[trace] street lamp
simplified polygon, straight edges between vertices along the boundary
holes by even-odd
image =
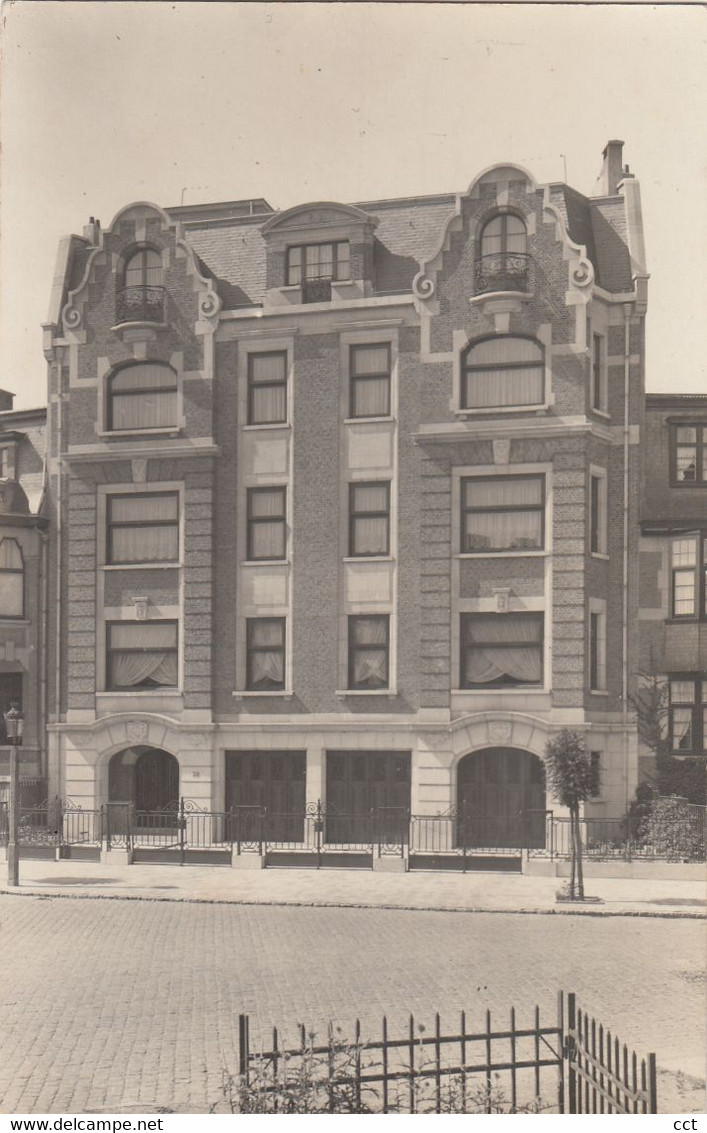
[[[5,728],[11,751],[10,770],[10,783],[8,813],[8,837],[7,852],[8,886],[19,886],[18,826],[19,822],[19,772],[18,749],[22,742],[24,726],[24,715],[18,703],[13,701],[8,712],[4,713]]]

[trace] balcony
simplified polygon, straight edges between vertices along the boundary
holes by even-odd
[[[323,278],[319,279],[307,279],[302,282],[302,301],[304,304],[325,302],[330,302],[332,298],[332,282],[331,278]]]
[[[476,295],[502,292],[529,293],[533,291],[533,262],[531,256],[525,253],[500,252],[482,256],[476,261],[475,280],[475,291]]]
[[[118,292],[116,306],[116,324],[132,322],[164,323],[165,291],[163,286],[149,285],[135,285],[126,287]]]

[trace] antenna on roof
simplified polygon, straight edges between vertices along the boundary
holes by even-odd
[[[181,193],[180,206],[184,206],[184,197],[185,193],[189,190],[203,190],[209,187],[201,186],[187,186],[182,188]]]

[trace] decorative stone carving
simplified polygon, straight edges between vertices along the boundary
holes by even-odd
[[[64,326],[70,329],[75,329],[80,325],[82,317],[81,311],[71,304],[67,304],[64,309],[63,314]]]
[[[510,723],[501,721],[490,722],[488,726],[489,741],[496,743],[506,743],[510,741],[512,732],[512,726]]]
[[[132,743],[141,743],[148,739],[148,724],[143,721],[131,721],[126,724],[126,735],[128,740]]]
[[[573,269],[571,273],[571,280],[574,285],[581,288],[585,288],[589,286],[593,283],[594,273],[591,263],[583,257],[579,261],[579,262]]]
[[[142,459],[133,459],[131,462],[132,479],[134,483],[145,483],[147,479],[147,466],[148,464],[147,459],[140,458]]]
[[[203,317],[207,318],[211,318],[217,315],[221,306],[221,300],[212,288],[201,298],[200,305],[200,312]]]
[[[141,621],[147,619],[147,614],[148,598],[143,596],[133,596],[132,600],[135,608],[135,615],[136,619]]]
[[[493,445],[493,454],[494,464],[503,465],[510,463],[510,449],[511,443],[510,439],[494,439],[492,443]]]
[[[451,748],[451,740],[449,731],[440,732],[436,731],[434,732],[426,732],[420,734],[420,740],[423,745],[430,750],[436,751]]]
[[[496,600],[496,607],[497,611],[503,613],[508,612],[509,606],[510,588],[493,588],[492,592]]]
[[[420,272],[414,277],[412,286],[414,294],[419,298],[424,299],[428,299],[433,296],[435,289],[435,282],[430,276],[423,272]]]

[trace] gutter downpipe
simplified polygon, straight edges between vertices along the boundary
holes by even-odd
[[[48,643],[48,536],[46,531],[40,531],[40,568],[39,591],[40,616],[39,625],[40,640],[39,727],[40,761],[40,773],[43,778],[48,780],[47,719]]]
[[[55,717],[58,723],[61,717],[61,673],[62,667],[60,663],[62,631],[62,587],[63,555],[62,551],[63,531],[62,509],[63,505],[63,412],[62,369],[61,362],[56,362],[55,369],[57,394],[55,403],[57,416],[56,445],[57,458],[56,517],[56,615],[55,656]],[[57,770],[57,795],[61,797],[62,760],[59,756]]]
[[[628,652],[629,582],[629,439],[630,373],[630,332],[631,304],[623,304],[624,321],[624,384],[623,437],[623,529],[622,566],[623,597],[622,612],[622,712],[625,796],[626,812],[630,806],[628,765],[629,761],[629,739],[628,732],[629,714],[628,691]]]

